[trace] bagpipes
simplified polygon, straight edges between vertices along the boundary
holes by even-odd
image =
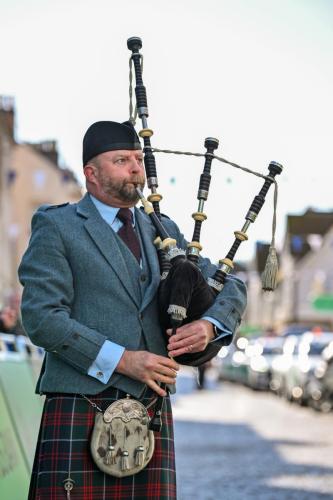
[[[281,174],[283,168],[279,163],[272,161],[268,167],[268,175],[264,175],[241,166],[215,155],[214,151],[218,148],[219,141],[211,137],[206,138],[204,145],[206,153],[195,153],[152,148],[150,140],[154,131],[148,127],[147,120],[149,116],[146,91],[142,77],[142,65],[143,57],[140,51],[143,42],[137,36],[127,40],[128,49],[132,52],[130,59],[130,121],[135,124],[136,113],[142,121],[142,128],[138,134],[143,140],[144,161],[148,187],[152,191],[146,200],[139,188],[137,190],[145,211],[155,227],[158,237],[154,242],[158,252],[161,272],[161,279],[159,289],[159,303],[161,322],[164,328],[172,328],[173,334],[181,324],[201,318],[213,303],[221,291],[228,276],[233,271],[235,255],[241,243],[248,239],[247,231],[251,223],[254,223],[264,203],[269,188],[273,183],[275,188],[272,233],[272,240],[266,265],[263,275],[263,289],[271,291],[275,288],[277,277],[277,257],[274,243],[275,238],[277,191],[276,175]],[[204,211],[204,204],[208,197],[211,178],[211,166],[214,159],[265,179],[264,183],[258,194],[254,198],[245,218],[245,222],[241,230],[234,232],[235,240],[225,258],[219,261],[219,266],[214,275],[206,281],[198,266],[201,251],[200,236],[202,223],[207,217]],[[158,184],[156,165],[154,153],[164,153],[181,154],[204,157],[204,167],[200,179],[197,197],[198,201],[198,210],[192,214],[195,223],[192,239],[186,251],[177,247],[176,241],[170,237],[162,222],[159,203],[163,197],[157,192]],[[221,348],[220,342],[210,342],[203,352],[182,354],[174,359],[181,364],[198,366],[213,358]],[[135,88],[136,102],[136,112],[133,111],[132,98],[132,66],[134,66],[136,84]]]

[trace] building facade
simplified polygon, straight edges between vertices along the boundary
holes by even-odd
[[[333,212],[319,212],[308,208],[303,215],[288,215],[286,232],[283,247],[279,255],[278,288],[273,292],[262,292],[261,287],[260,276],[263,270],[264,259],[261,254],[268,254],[268,245],[258,245],[255,258],[249,267],[248,276],[248,308],[245,320],[248,324],[256,326],[263,330],[272,328],[278,331],[285,329],[289,324],[302,324],[311,327],[316,325],[333,330]]]
[[[15,140],[14,133],[15,112],[13,100],[6,98],[0,98],[0,154],[1,184],[0,188],[1,198],[1,211],[0,220],[1,242],[0,247],[4,265],[4,274],[0,279],[0,301],[2,305],[6,303],[10,297],[20,294],[21,289],[17,277],[17,268],[29,241],[31,229],[30,228],[32,215],[41,204],[58,204],[78,201],[82,195],[82,188],[74,175],[69,169],[60,167],[58,163],[57,145],[55,141],[47,141],[36,144],[29,144],[19,143]]]

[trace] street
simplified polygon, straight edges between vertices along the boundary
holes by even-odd
[[[292,404],[269,393],[257,392],[242,386],[225,382],[216,382],[212,376],[208,382],[208,389],[200,391],[195,390],[194,371],[190,368],[184,368],[178,379],[178,393],[173,398],[173,411],[175,419],[175,432],[178,496],[179,500],[197,499],[202,500],[245,500],[249,499],[266,500],[302,500],[333,499],[333,413],[325,414],[317,413],[310,409]]]

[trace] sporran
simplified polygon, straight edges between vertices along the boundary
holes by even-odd
[[[123,477],[136,474],[142,470],[149,462],[153,456],[154,448],[154,434],[149,428],[150,418],[147,409],[143,404],[127,395],[125,399],[121,399],[114,402],[103,412],[98,412],[96,415],[90,443],[91,454],[97,467],[105,473],[117,477]]]

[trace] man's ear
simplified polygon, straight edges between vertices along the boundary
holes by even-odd
[[[83,171],[86,178],[87,182],[95,184],[96,182],[96,166],[91,163],[89,163],[85,165]]]

